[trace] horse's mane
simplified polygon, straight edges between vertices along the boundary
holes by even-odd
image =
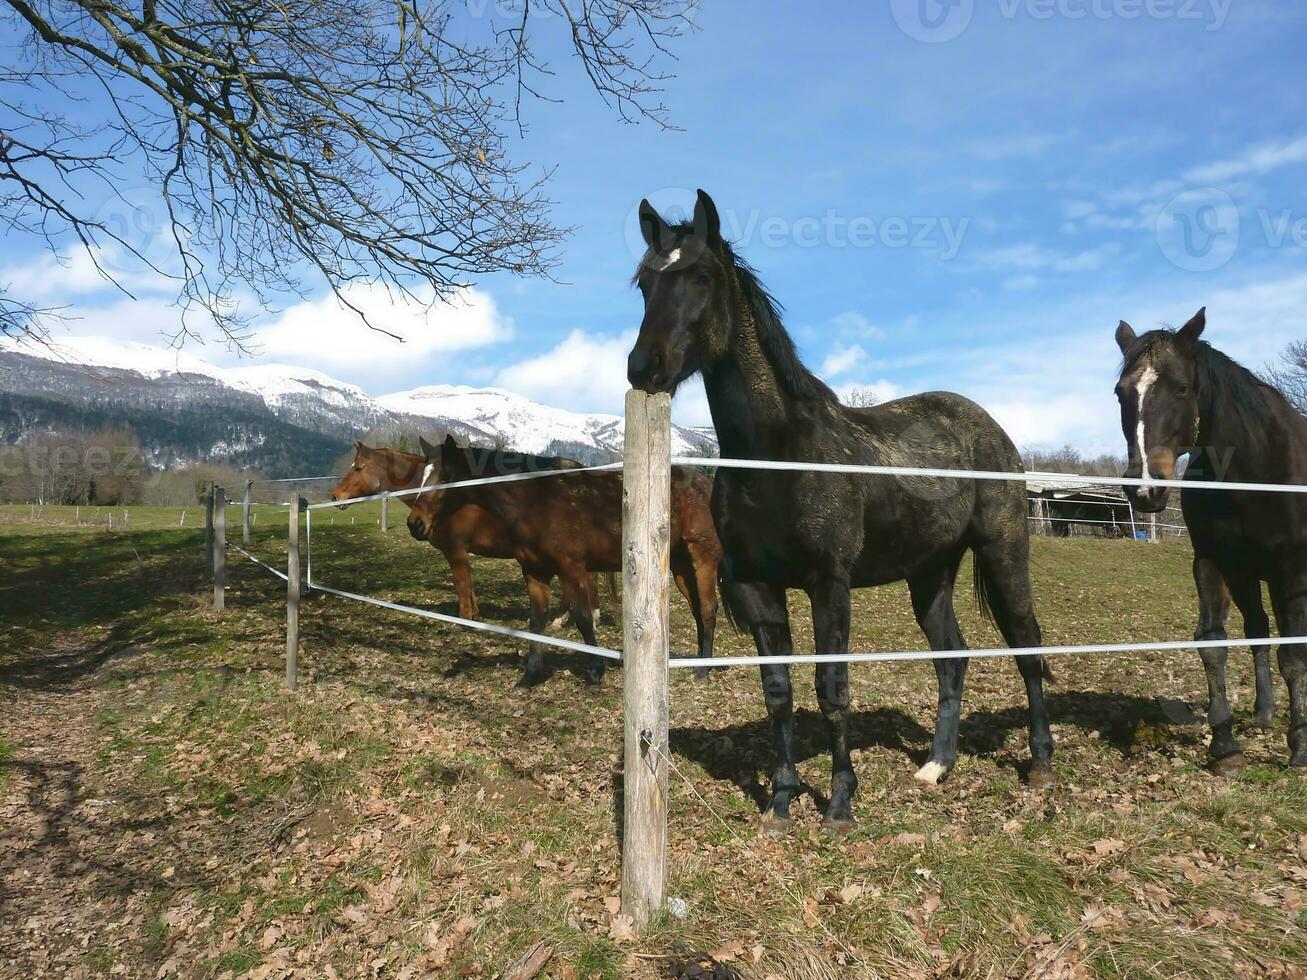
[[[792,339],[784,327],[781,316],[783,308],[759,279],[755,270],[742,258],[736,254],[729,244],[723,241],[722,252],[728,266],[733,267],[743,300],[751,311],[759,340],[783,387],[793,396],[806,399],[838,400],[831,389],[802,363]]]
[[[760,343],[782,386],[788,393],[797,398],[838,400],[834,392],[801,362],[793,341],[781,322],[783,307],[760,281],[756,272],[743,258],[736,254],[731,244],[723,239],[720,244],[721,257],[727,267],[734,271],[742,300],[752,316]],[[677,243],[681,242],[695,234],[692,223],[684,222],[671,226]]]
[[[1201,414],[1206,417],[1226,415],[1249,424],[1266,415],[1270,406],[1282,407],[1291,413],[1295,411],[1282,391],[1207,342],[1199,339],[1193,346],[1199,392]],[[1177,330],[1157,329],[1141,335],[1124,356],[1123,373],[1131,370],[1160,344],[1176,342]]]

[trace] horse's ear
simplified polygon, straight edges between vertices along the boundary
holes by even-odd
[[[440,452],[438,448],[434,447],[421,436],[419,436],[419,447],[424,457],[428,460],[438,459],[440,456]]]
[[[700,232],[708,243],[713,246],[721,243],[721,226],[719,214],[715,205],[710,196],[700,188],[697,194],[693,225],[696,232]]]
[[[670,228],[662,217],[646,198],[642,200],[639,206],[639,221],[643,237],[647,246],[657,252],[661,251],[665,245],[670,244],[673,236]]]
[[[1206,326],[1205,308],[1203,306],[1177,333],[1178,337],[1188,343],[1195,343],[1201,336]]]
[[[451,433],[448,433],[442,447],[443,450],[446,454],[458,451],[460,447]]]
[[[1115,338],[1118,345],[1123,354],[1127,354],[1137,339],[1137,334],[1130,324],[1121,320],[1115,334]]]

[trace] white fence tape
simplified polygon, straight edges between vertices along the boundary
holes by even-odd
[[[522,640],[538,642],[552,646],[593,655],[620,662],[622,656],[619,651],[488,623],[471,620],[336,589],[316,584],[309,584],[309,589],[350,599],[395,611]]]
[[[1195,640],[936,651],[902,651],[867,653],[799,654],[784,656],[670,657],[668,667],[682,668],[839,663],[875,663],[920,661],[947,658],[981,659],[999,657],[1182,651],[1228,647],[1243,648],[1307,645],[1307,637],[1268,638],[1260,639]],[[706,468],[728,468],[1020,482],[1063,483],[1070,485],[1145,486],[1239,491],[1307,493],[1307,486],[1271,484],[1091,477],[1072,474],[1026,473],[694,457],[672,457],[672,465]],[[480,486],[587,472],[606,472],[622,469],[622,462],[598,466],[505,475],[417,487],[344,500],[312,504],[306,508],[306,588],[422,618],[620,661],[620,651],[454,616],[313,583],[312,560],[312,510],[454,488]],[[228,546],[284,580],[286,575],[230,542]],[[1052,523],[1057,518],[1030,518]],[[263,482],[307,482],[288,480]]]
[[[956,658],[975,659],[996,657],[1195,650],[1228,647],[1261,647],[1307,645],[1307,637],[1271,638],[1262,639],[1241,639],[1194,641],[1182,641],[1053,646],[1033,648],[999,648],[934,651],[907,651],[880,653],[823,654],[778,656],[676,657],[669,659],[669,667],[709,667],[836,663],[895,662]]]
[[[227,542],[227,547],[239,553],[255,564],[262,567],[285,582],[288,578],[287,574],[268,564],[255,556],[238,545],[231,542]]]
[[[566,469],[554,469],[515,474],[511,474],[423,486],[336,501],[336,500],[310,504],[306,509],[310,511],[333,507],[341,507],[362,502],[415,495],[433,491],[467,487],[471,487],[522,481],[554,476],[613,471],[622,469],[623,463],[617,462],[597,466]]]
[[[820,463],[814,462],[695,457],[672,457],[671,464],[688,467],[809,472],[1021,482],[1055,483],[1073,485],[1122,486],[1294,493],[1307,494],[1307,486],[1300,485],[1188,480],[1165,480],[1117,477],[1095,477],[1070,474],[993,471]]]

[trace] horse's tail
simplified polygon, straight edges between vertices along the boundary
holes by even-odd
[[[727,619],[734,632],[738,634],[745,631],[742,623],[748,622],[748,617],[736,605],[739,601],[734,588],[734,580],[730,572],[729,561],[723,556],[718,565],[718,590],[721,600],[720,607],[725,611]]]
[[[992,599],[988,583],[979,561],[974,562],[974,587],[977,606],[983,619],[992,625],[996,624],[992,606]],[[1047,658],[1041,657],[1041,670],[1044,680],[1050,683],[1054,683],[1055,679]]]

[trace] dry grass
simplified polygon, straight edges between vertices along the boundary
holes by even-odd
[[[1307,782],[1284,767],[1284,710],[1273,734],[1250,729],[1251,663],[1235,653],[1230,674],[1250,770],[1239,782],[1216,781],[1203,770],[1205,728],[1186,719],[1206,698],[1202,672],[1194,655],[1058,659],[1050,706],[1058,742],[1058,788],[1034,793],[1021,782],[1026,719],[1020,682],[1010,662],[976,662],[969,678],[959,768],[945,786],[927,790],[910,778],[928,748],[936,691],[928,663],[854,668],[858,830],[836,841],[817,830],[829,766],[808,668],[797,668],[799,769],[813,789],[796,807],[799,829],[780,841],[759,835],[756,822],[769,768],[767,729],[754,670],[720,671],[706,687],[673,674],[670,892],[686,911],[633,941],[612,916],[619,869],[621,675],[594,692],[581,683],[582,658],[560,654],[552,680],[531,692],[517,692],[518,645],[317,594],[304,603],[304,686],[294,697],[280,691],[284,586],[233,555],[227,615],[209,613],[196,533],[143,528],[127,533],[22,526],[23,512],[0,512],[0,612],[9,642],[0,657],[4,689],[0,883],[8,925],[0,939],[0,974],[241,976],[497,975],[539,939],[556,950],[544,976],[660,976],[663,955],[706,950],[747,976],[1285,976],[1306,960]],[[1038,539],[1033,564],[1047,642],[1177,639],[1193,632],[1194,606],[1185,546]],[[454,607],[445,563],[429,549],[352,513],[358,523],[314,524],[316,581],[450,612]],[[853,645],[860,650],[921,646],[901,586],[857,594]],[[509,563],[476,564],[482,615],[512,625],[525,624],[524,589]],[[999,642],[960,596],[964,629],[975,646]],[[678,599],[674,611],[674,648],[689,649],[693,625]],[[280,561],[278,528],[259,522],[259,553]],[[793,606],[798,648],[812,649],[806,608]],[[748,652],[723,624],[719,652]],[[611,620],[600,627],[601,643],[620,645]]]

